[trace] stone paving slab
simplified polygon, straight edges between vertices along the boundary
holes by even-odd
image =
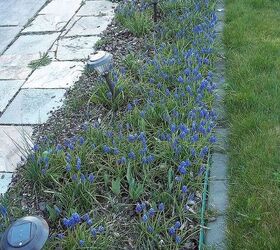
[[[13,40],[20,31],[22,27],[16,26],[13,27],[0,27],[0,54],[2,53]]]
[[[225,241],[226,237],[226,233],[225,230],[226,226],[225,216],[218,216],[216,220],[207,224],[207,227],[210,228],[207,232],[205,242],[207,246],[206,250],[207,249],[223,250],[226,249]]]
[[[6,192],[8,189],[8,187],[12,179],[13,173],[0,173],[0,195],[6,193]]]
[[[9,126],[0,126],[0,172],[14,172],[16,169],[18,164],[21,160],[21,157],[26,158],[27,154],[32,146],[31,138],[32,132],[32,128],[28,126],[21,127]]]
[[[18,25],[22,26],[26,24],[26,23],[32,16],[36,14],[37,11],[45,4],[46,0],[0,0],[0,25]]]
[[[34,35],[23,35],[18,38],[13,44],[5,53],[5,55],[34,55],[38,58],[50,48],[59,35],[59,33],[53,33],[55,34]],[[25,62],[23,61],[23,63],[27,63]]]
[[[61,31],[67,23],[79,8],[81,4],[81,0],[53,0],[53,1],[40,11],[39,15],[37,16],[23,32],[38,32],[57,31]]]
[[[59,108],[62,104],[62,99],[65,93],[65,89],[22,89],[18,94],[13,101],[8,107],[0,119],[0,124],[40,124],[46,122],[49,116],[49,112],[54,109]]]
[[[0,80],[0,97],[2,97],[0,100],[0,112],[4,112],[3,111],[13,97],[19,90],[22,85],[23,85],[24,81],[22,80]]]
[[[215,131],[215,135],[217,139],[217,142],[215,143],[213,148],[215,152],[219,152],[222,153],[226,151],[227,149],[227,139],[229,134],[229,130],[225,128],[216,128]]]
[[[227,154],[217,153],[213,153],[211,160],[212,164],[211,165],[211,179],[216,180],[226,180],[227,178],[227,173],[228,159],[229,161],[228,156]]]
[[[219,214],[224,214],[226,211],[228,204],[227,190],[228,188],[227,184],[227,180],[210,180],[209,185],[208,205],[208,208],[212,210],[213,210]],[[212,177],[212,172],[211,175]]]
[[[38,69],[34,72],[32,74],[27,81],[23,86],[23,88],[68,88],[72,86],[79,78],[82,72],[84,63],[80,62],[61,62],[55,61],[46,66],[42,67]]]
[[[59,60],[80,60],[87,59],[89,54],[90,54],[95,51],[94,50],[94,46],[99,39],[100,41],[100,37],[94,36],[91,36],[87,37],[82,37],[66,38],[62,38],[62,39],[58,41],[57,47],[56,58]]]
[[[112,17],[108,16],[97,17],[91,16],[87,16],[89,17],[81,17],[67,33],[64,37],[75,36],[83,36],[98,35],[102,33],[107,27],[110,23],[112,19]]]
[[[39,14],[62,16],[67,19],[70,19],[73,15],[79,8],[83,1],[84,0],[52,0],[49,4],[40,11]]]
[[[10,55],[5,55],[5,54],[0,56],[0,79],[8,79],[21,80],[25,80],[32,70],[27,66],[29,62],[33,60],[38,58],[38,55],[35,54],[31,55],[32,54],[26,55],[16,55],[18,54]]]
[[[61,31],[63,28],[67,23],[69,19],[63,19],[62,17],[53,15],[38,15],[35,19],[28,27],[23,30],[23,33],[32,32],[44,32]]]
[[[117,5],[109,1],[101,1],[95,0],[97,1],[87,1],[81,8],[77,14],[77,16],[102,16],[107,15],[107,16],[114,15],[114,9],[116,6]]]

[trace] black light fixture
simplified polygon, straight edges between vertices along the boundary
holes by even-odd
[[[157,8],[158,0],[153,0],[152,5],[153,3],[153,8],[154,12],[153,17],[155,24],[157,21],[157,17],[158,13]]]
[[[112,68],[113,60],[113,55],[107,52],[103,51],[97,51],[89,56],[89,59],[87,63],[87,67],[92,70],[93,69],[95,70],[101,75],[105,78],[107,84],[112,95],[112,99],[114,99],[117,94],[115,90],[115,87],[109,76],[109,73]]]
[[[48,238],[49,232],[49,227],[46,221],[42,218],[38,216],[29,216],[18,219],[12,225],[10,225],[4,233],[0,242],[0,250],[38,250],[42,249],[45,243]]]

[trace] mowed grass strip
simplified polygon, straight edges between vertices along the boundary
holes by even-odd
[[[227,0],[224,39],[227,61],[226,70],[227,90],[226,105],[231,132],[229,140],[230,146],[230,164],[229,168],[230,188],[229,192],[230,200],[228,215],[228,249],[280,249],[280,0]]]

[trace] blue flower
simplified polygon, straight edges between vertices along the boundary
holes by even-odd
[[[77,156],[76,163],[76,168],[78,172],[81,168],[81,159],[78,157]]]
[[[92,184],[94,182],[95,178],[94,174],[92,173],[90,173],[88,177],[89,182]]]
[[[87,225],[91,226],[93,223],[91,219],[89,219],[86,221]]]
[[[117,162],[117,164],[122,165],[124,165],[126,162],[126,158],[125,157],[121,157]]]
[[[182,76],[179,76],[177,80],[178,80],[179,83],[184,83],[184,80]]]
[[[88,221],[90,218],[89,214],[87,213],[85,214],[80,218],[84,221]]]
[[[215,144],[217,140],[215,136],[211,136],[209,139],[209,142],[213,144],[214,142]]]
[[[110,153],[110,147],[106,145],[104,145],[103,148],[103,152],[106,153]]]
[[[142,216],[142,220],[145,224],[148,220],[148,218],[147,214],[145,214]]]
[[[128,158],[133,159],[137,158],[136,157],[135,153],[132,151],[130,151],[128,155]]]
[[[58,233],[56,236],[56,238],[61,239],[65,238],[65,234],[63,233]]]
[[[141,204],[139,203],[137,203],[135,209],[136,213],[141,213],[143,209]]]
[[[57,152],[62,150],[63,149],[61,144],[57,144],[56,149]]]
[[[182,187],[182,191],[183,193],[187,193],[188,189],[187,186],[183,185]]]
[[[164,211],[165,207],[164,203],[160,203],[158,206],[158,210],[161,212]]]
[[[175,234],[176,232],[176,230],[174,226],[170,227],[168,231],[171,236]]]
[[[54,209],[57,215],[60,215],[61,213],[61,209],[59,208],[55,205],[54,204]]]
[[[85,183],[86,182],[86,178],[84,174],[81,173],[80,177],[81,183]]]
[[[180,221],[176,221],[174,225],[175,230],[176,229],[178,229],[182,226],[181,225]]]
[[[73,181],[76,181],[78,177],[77,174],[73,174],[72,177],[71,177]]]
[[[0,205],[0,213],[5,219],[7,217],[8,213],[6,206],[5,208],[1,203]]]
[[[151,233],[155,230],[154,229],[153,227],[149,225],[147,228],[147,230],[150,234]]]
[[[69,163],[65,166],[67,167],[65,168],[67,172],[70,172],[71,170],[71,165]]]
[[[79,140],[80,145],[83,145],[85,141],[86,140],[82,137],[80,137]]]
[[[75,212],[75,213],[72,214],[72,217],[75,222],[75,223],[79,223],[81,220],[80,215],[79,214]]]
[[[91,228],[90,231],[92,236],[95,237],[97,236],[97,232],[96,228]]]
[[[105,229],[104,228],[104,227],[100,225],[98,228],[98,232],[101,233],[103,233]]]
[[[83,247],[85,244],[85,240],[79,240],[79,246]]]
[[[175,124],[171,124],[170,129],[172,133],[175,133],[176,131],[176,125]]]
[[[181,240],[181,237],[177,235],[176,234],[175,240],[176,244],[180,244]]]
[[[156,212],[154,208],[150,208],[148,212],[148,216],[150,217],[154,217],[154,216]]]

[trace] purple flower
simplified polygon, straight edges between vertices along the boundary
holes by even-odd
[[[81,183],[85,183],[86,182],[86,178],[84,174],[81,173],[80,177]]]
[[[88,177],[89,182],[92,184],[94,182],[95,178],[96,177],[92,174],[94,173],[90,173]]]
[[[153,227],[149,225],[147,228],[147,230],[150,234],[151,233],[155,230],[154,229]]]
[[[128,158],[133,159],[137,158],[136,157],[135,153],[132,151],[130,151],[128,155]]]
[[[143,209],[141,204],[139,203],[137,203],[135,209],[136,213],[141,213]]]
[[[110,153],[110,147],[106,145],[104,145],[103,148],[103,152],[106,153]]]
[[[187,193],[188,189],[187,186],[183,185],[182,187],[182,191],[183,193]]]
[[[154,217],[154,216],[156,212],[154,208],[150,208],[148,212],[148,216],[150,217]]]
[[[175,230],[176,229],[178,229],[182,226],[181,225],[180,221],[176,221],[174,225]]]
[[[63,233],[58,233],[56,236],[56,238],[61,239],[65,238],[65,234]]]
[[[100,225],[98,228],[98,232],[101,233],[103,233],[105,229],[104,228],[104,227]]]
[[[174,226],[170,227],[168,231],[171,236],[175,234],[176,232],[176,230]]]
[[[89,214],[87,213],[85,214],[80,218],[84,221],[88,221],[90,218]]]
[[[98,236],[97,235],[97,231],[96,228],[91,228],[90,231],[91,231],[91,235],[94,237]]]
[[[176,234],[175,240],[176,244],[180,244],[181,240],[181,237],[177,235]]]
[[[79,246],[83,247],[85,244],[85,240],[79,240]]]
[[[160,203],[158,206],[158,210],[161,212],[164,211],[165,207],[164,203]]]
[[[93,223],[91,219],[89,219],[86,221],[87,225],[91,226]]]
[[[148,220],[148,218],[147,214],[145,214],[142,216],[142,220],[145,224]]]
[[[76,168],[78,172],[81,168],[81,159],[78,157],[77,156],[76,163]]]

